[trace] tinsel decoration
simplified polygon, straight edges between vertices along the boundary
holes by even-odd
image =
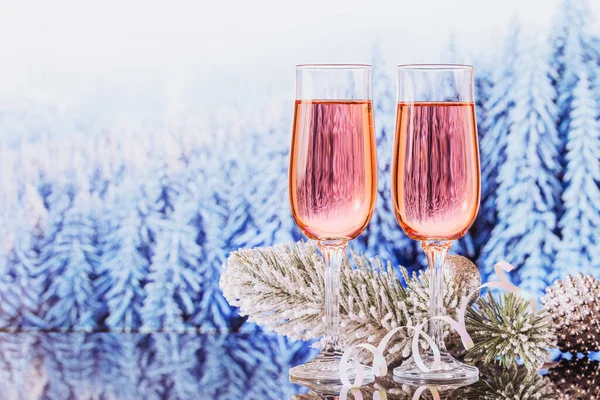
[[[450,282],[454,281],[462,283],[464,292],[465,294],[469,294],[477,290],[481,286],[482,282],[480,273],[476,265],[466,257],[457,255],[448,255],[445,260],[444,267],[444,277],[446,282]],[[472,304],[476,301],[478,296],[474,295],[469,302]]]
[[[492,293],[488,292],[487,296],[482,297],[476,302],[476,306],[467,311],[466,322],[467,328],[475,344],[467,353],[466,360],[473,362],[480,360],[486,363],[498,362],[507,367],[516,367],[518,358],[522,361],[525,367],[531,371],[540,368],[549,355],[548,349],[555,346],[555,333],[552,327],[550,316],[545,310],[534,312],[531,308],[528,300],[519,297],[512,293],[501,293],[496,300]]]
[[[557,331],[557,343],[560,350],[564,352],[588,354],[599,350],[600,342],[600,281],[591,276],[585,276],[581,273],[574,276],[569,275],[565,279],[556,281],[553,285],[546,289],[546,294],[542,297],[542,302],[549,311]]]
[[[570,360],[562,360],[554,367],[549,370],[547,376],[551,381],[559,400],[572,400],[576,399],[595,400],[600,399],[600,362],[586,358],[579,359],[574,357]]]
[[[495,365],[485,365],[477,364],[480,371],[480,378],[478,382],[463,389],[459,398],[463,400],[478,400],[482,399],[497,400],[537,400],[541,399],[548,400],[552,400],[557,399],[553,386],[549,379],[541,375],[535,371],[529,371],[523,367],[507,369],[503,367]]]

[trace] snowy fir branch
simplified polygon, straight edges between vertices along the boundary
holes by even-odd
[[[516,367],[518,359],[522,361],[525,367],[530,370],[535,370],[541,367],[550,355],[548,349],[556,346],[556,337],[551,318],[547,310],[532,311],[528,300],[519,297],[512,293],[502,294],[497,300],[489,291],[487,296],[482,297],[476,302],[476,306],[468,310],[466,319],[467,327],[476,345],[468,351],[466,358],[472,361],[482,360],[486,363],[491,363],[497,360],[506,367]]]
[[[314,243],[298,242],[294,244],[239,250],[230,254],[221,277],[220,284],[226,298],[232,306],[239,307],[241,314],[262,327],[293,339],[312,340],[322,337],[324,332],[324,265]],[[352,265],[347,259],[341,268],[340,307],[341,343],[345,348],[361,342],[377,343],[390,330],[399,326],[413,326],[428,318],[428,282],[426,273],[410,275],[400,266],[405,285],[396,277],[391,263],[384,264],[379,258],[371,259],[352,253]],[[547,348],[554,345],[551,321],[546,312],[531,312],[528,302],[511,294],[502,295],[498,301],[490,293],[477,301],[475,306],[468,309],[467,329],[473,336],[475,347],[467,354],[470,360],[498,361],[508,366],[515,366],[519,358],[529,369],[538,368],[548,355]],[[410,332],[400,331],[389,346],[386,357],[395,361],[410,356]],[[447,282],[448,289],[444,301],[447,313],[454,317],[466,294],[459,282]]]
[[[295,244],[236,251],[232,253],[221,276],[220,284],[226,298],[231,305],[240,307],[240,315],[248,315],[249,321],[293,339],[310,340],[323,336],[325,327],[323,314],[324,304],[324,268],[320,256],[312,243],[300,242]],[[348,346],[365,341],[374,342],[394,327],[414,323],[411,319],[412,313],[407,310],[407,293],[396,278],[391,265],[385,269],[379,260],[369,261],[361,256],[355,256],[356,269],[352,268],[347,260],[342,264],[340,287],[341,326],[344,333],[341,338],[342,346]],[[398,335],[393,351],[406,346],[407,336]]]

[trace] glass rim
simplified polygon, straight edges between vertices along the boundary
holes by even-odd
[[[359,70],[372,69],[372,64],[363,64],[355,63],[351,64],[337,63],[310,63],[308,64],[298,64],[294,67],[298,70],[311,69],[319,70],[317,69],[330,70],[341,70],[345,69],[350,70]]]
[[[423,64],[400,64],[396,66],[397,70],[430,70],[434,71],[453,70],[469,70],[474,71],[475,69],[474,65],[464,64]]]

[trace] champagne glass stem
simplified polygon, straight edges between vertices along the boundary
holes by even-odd
[[[444,272],[443,269],[446,256],[452,244],[452,241],[434,240],[432,241],[423,241],[422,246],[428,259],[428,267],[430,271],[429,290],[430,299],[429,306],[430,317],[435,317],[445,315],[443,302],[445,294]],[[430,335],[442,354],[446,352],[443,336],[442,321],[436,319],[430,321]]]
[[[323,355],[338,356],[341,351],[339,340],[339,308],[340,286],[340,271],[347,244],[346,240],[330,240],[328,241],[319,241],[318,246],[323,256],[325,265],[325,331],[326,344],[323,350]]]

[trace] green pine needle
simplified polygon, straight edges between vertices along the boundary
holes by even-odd
[[[481,360],[486,363],[498,362],[507,367],[516,367],[520,359],[528,370],[539,369],[549,355],[548,348],[555,347],[555,333],[552,327],[550,315],[544,310],[536,312],[531,310],[528,300],[519,297],[512,293],[503,293],[496,298],[489,292],[486,296],[481,297],[473,308],[468,310],[466,318],[467,330],[471,335],[475,345],[468,351],[466,359],[470,361]]]

